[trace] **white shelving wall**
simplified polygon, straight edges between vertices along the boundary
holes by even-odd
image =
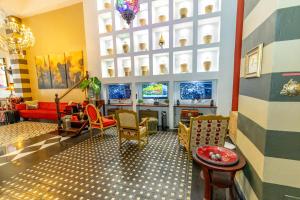
[[[149,82],[168,81],[170,90],[169,95],[170,102],[169,113],[171,126],[173,123],[173,106],[176,100],[174,97],[174,83],[180,81],[214,80],[217,84],[216,95],[215,101],[218,107],[217,113],[227,115],[231,108],[234,45],[235,37],[235,24],[236,0],[231,1],[211,0],[140,0],[140,11],[130,26],[126,25],[126,23],[115,9],[113,0],[90,0],[84,2],[84,9],[86,32],[87,55],[89,72],[93,75],[102,77],[103,84],[120,83],[130,83],[132,88],[132,94],[133,109],[135,109],[136,101],[135,96],[137,83],[144,82]],[[180,9],[185,7],[188,9],[186,18],[180,18]],[[205,14],[205,7],[209,4],[213,5],[213,13]],[[166,43],[162,49],[158,44],[161,35],[162,33]],[[131,69],[130,75],[126,78],[123,67],[125,65]],[[142,77],[141,66],[147,66],[149,71]],[[204,36],[211,35],[209,44],[204,44]],[[110,2],[112,6],[109,10],[104,8],[104,2]],[[209,60],[211,62],[209,70],[205,69],[204,62]],[[124,41],[129,47],[128,53],[124,53],[123,48]],[[107,27],[110,23],[112,27],[112,31],[107,31]],[[166,68],[163,74],[160,67],[163,64]],[[108,73],[108,69],[113,69],[113,76]],[[187,64],[187,70],[182,71],[182,66],[184,69]],[[144,24],[141,27],[141,19]],[[226,90],[226,94],[221,93]],[[185,43],[182,39],[186,39]],[[186,44],[180,44],[182,42]]]

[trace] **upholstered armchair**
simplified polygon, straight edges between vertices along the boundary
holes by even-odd
[[[178,138],[179,142],[183,145],[188,152],[192,152],[198,147],[203,145],[224,146],[226,136],[228,132],[229,117],[217,116],[201,116],[197,117],[192,117],[190,123],[190,128],[186,127],[183,123],[179,122],[178,134]]]
[[[93,104],[88,104],[86,107],[86,113],[88,116],[88,118],[90,126],[90,132],[92,136],[92,130],[95,129],[99,129],[102,137],[104,134],[104,130],[105,130],[112,127],[116,127],[117,125],[117,123],[113,116],[102,116],[100,112],[98,110]]]
[[[141,123],[138,122],[138,120],[137,113],[133,111],[127,110],[116,110],[116,115],[118,123],[119,141],[119,145],[120,149],[121,147],[124,143],[128,141],[133,140],[137,141],[138,143],[139,148],[141,148],[148,143],[148,118],[143,119]]]

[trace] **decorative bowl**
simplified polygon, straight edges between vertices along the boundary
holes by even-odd
[[[161,21],[161,23],[166,21],[166,16],[165,15],[161,15],[158,17],[159,21],[160,23]]]
[[[110,65],[107,70],[109,77],[113,77],[114,73],[114,70]]]
[[[204,44],[210,44],[212,41],[212,35],[205,35],[204,34],[203,39]]]
[[[205,8],[205,14],[208,14],[213,12],[213,10],[214,6],[212,5],[207,5]]]
[[[123,51],[124,53],[128,53],[129,51],[129,45],[126,43],[122,45]]]
[[[210,71],[211,66],[212,62],[210,61],[205,61],[203,62],[203,66],[205,70],[206,71]]]
[[[146,24],[146,19],[144,18],[140,18],[139,21],[140,26],[145,26]]]
[[[107,33],[108,32],[112,32],[112,25],[110,24],[106,24],[105,26],[106,28]]]
[[[179,43],[181,47],[182,47],[186,46],[187,40],[188,39],[183,38],[181,39],[179,39]]]
[[[186,8],[181,8],[179,12],[180,12],[180,17],[183,18],[187,17],[188,11],[188,9]]]
[[[166,70],[167,72],[166,68],[166,64],[161,64],[159,65],[160,69],[160,74],[166,74]]]
[[[188,71],[188,64],[186,63],[184,63],[180,65],[181,71],[183,73],[189,72]]]
[[[107,9],[111,9],[112,8],[111,3],[107,2],[104,3],[104,8]]]
[[[146,48],[146,43],[139,43],[139,46],[140,50],[145,50]]]
[[[112,54],[113,56],[113,49],[111,48],[107,48],[107,54],[111,56]]]

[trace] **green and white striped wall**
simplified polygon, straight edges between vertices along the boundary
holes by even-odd
[[[300,76],[285,76],[284,74],[291,72],[300,72],[300,0],[245,0],[245,8],[242,57],[240,87],[237,144],[238,147],[247,159],[248,163],[243,172],[238,175],[237,180],[247,199],[258,199],[269,200],[282,199],[284,200],[300,198],[300,96],[294,97],[289,97],[280,95],[283,84],[287,83],[291,78],[300,82]],[[261,43],[264,43],[262,73],[261,78],[244,79],[244,64],[246,52]]]

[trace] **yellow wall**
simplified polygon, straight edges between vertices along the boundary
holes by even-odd
[[[33,99],[41,101],[54,101],[55,93],[62,94],[67,90],[65,89],[38,89],[37,74],[35,64],[35,56],[47,55],[51,53],[63,53],[67,51],[72,51],[83,50],[85,65],[86,66],[85,33],[84,32],[83,5],[80,3],[57,10],[22,19],[24,24],[30,27],[35,37],[36,41],[35,45],[27,51],[27,56],[30,76],[32,95]],[[75,89],[61,101],[71,101],[79,102],[84,99],[84,94],[79,89]]]

